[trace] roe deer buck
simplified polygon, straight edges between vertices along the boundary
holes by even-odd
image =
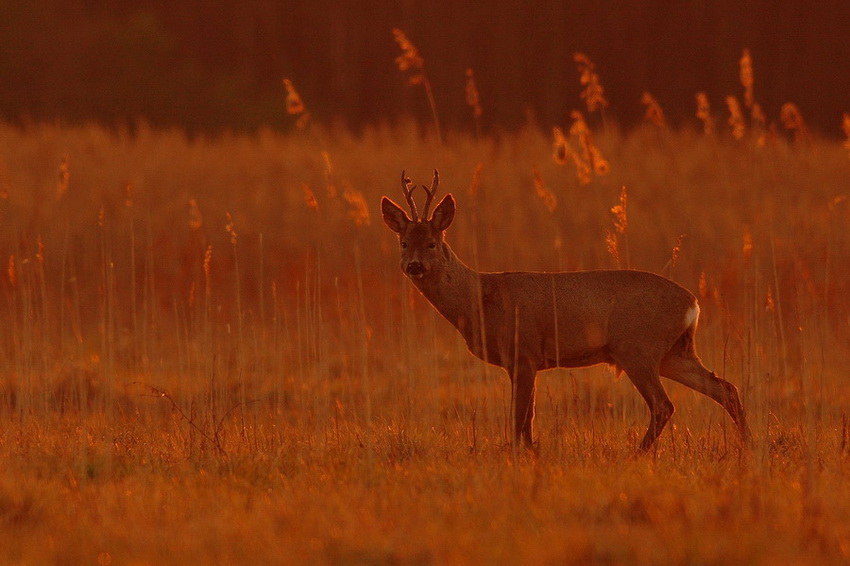
[[[402,270],[422,294],[461,333],[473,355],[506,370],[513,383],[515,438],[533,447],[533,421],[535,414],[535,380],[537,371],[559,367],[571,368],[607,363],[626,373],[649,407],[650,423],[639,447],[643,451],[650,449],[675,410],[661,383],[659,375],[674,380],[710,397],[728,412],[746,443],[752,439],[736,387],[705,368],[696,354],[694,340],[699,312],[697,300],[689,291],[667,279],[651,273],[632,270],[602,270],[552,273],[538,272],[478,273],[463,263],[443,239],[455,213],[455,200],[447,193],[428,219],[428,212],[440,179],[435,169],[431,189],[425,189],[426,200],[420,217],[412,194],[415,189],[402,171],[401,187],[413,218],[387,197],[381,199],[383,222],[399,236]]]

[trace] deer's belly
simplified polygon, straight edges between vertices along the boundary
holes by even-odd
[[[586,367],[602,363],[613,363],[609,355],[603,350],[596,349],[590,350],[562,353],[557,353],[557,357],[553,351],[545,358],[544,363],[541,369],[566,368]]]

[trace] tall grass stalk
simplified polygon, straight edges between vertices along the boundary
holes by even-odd
[[[105,209],[101,206],[98,216],[98,223],[100,239],[101,263],[101,278],[100,283],[101,305],[100,332],[101,346],[97,361],[100,368],[101,378],[104,385],[104,392],[105,414],[112,415],[113,410],[115,383],[114,364],[117,320],[116,309],[115,268],[112,253],[111,240],[109,236]]]

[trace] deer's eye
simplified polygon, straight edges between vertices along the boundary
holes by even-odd
[[[437,246],[435,242],[431,242],[428,244],[428,248],[431,249],[435,249]]]
[[[402,249],[406,249],[408,247],[408,243],[404,241],[401,242],[401,247]]]

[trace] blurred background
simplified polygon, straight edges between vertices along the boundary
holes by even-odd
[[[741,94],[737,63],[743,48],[750,48],[753,59],[756,98],[774,121],[783,102],[795,102],[814,131],[838,136],[842,111],[850,110],[850,3],[845,0],[796,1],[792,0],[618,0],[602,2],[536,1],[532,8],[514,0],[480,2],[388,0],[341,1],[207,0],[0,0],[0,119],[15,121],[59,120],[64,123],[97,122],[132,126],[140,118],[156,126],[181,126],[191,131],[252,130],[261,125],[293,127],[284,107],[283,77],[291,79],[314,117],[325,123],[340,121],[352,128],[413,114],[426,123],[430,111],[420,88],[411,88],[393,62],[399,51],[390,29],[402,28],[423,55],[442,121],[450,128],[470,128],[471,118],[464,97],[464,70],[474,67],[484,109],[483,128],[513,129],[533,119],[545,127],[565,123],[581,91],[572,53],[583,51],[594,61],[611,106],[609,115],[626,127],[642,119],[641,95],[646,90],[654,94],[674,126],[694,123],[694,94],[704,90],[719,114],[726,94]]]

